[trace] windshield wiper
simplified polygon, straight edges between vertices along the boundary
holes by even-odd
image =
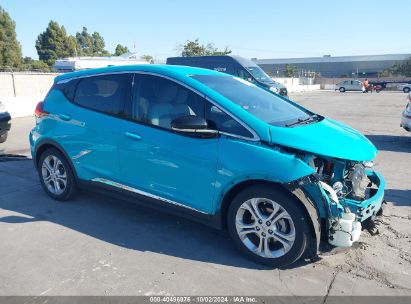
[[[295,122],[288,124],[284,125],[287,127],[289,127],[297,125],[305,124],[309,123],[313,121],[317,121],[319,120],[319,116],[316,114],[314,114],[304,119],[298,118]]]

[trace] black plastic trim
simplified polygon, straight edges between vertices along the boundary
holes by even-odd
[[[190,209],[168,203],[157,199],[132,192],[127,190],[102,183],[91,181],[77,180],[77,185],[83,190],[95,192],[110,196],[117,199],[123,200],[142,206],[162,211],[188,219],[205,225],[215,229],[221,230],[222,228],[221,222],[219,214],[207,214]]]

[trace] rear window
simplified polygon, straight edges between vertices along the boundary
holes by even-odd
[[[89,77],[79,80],[76,87],[73,102],[79,105],[92,110],[113,115],[123,115],[125,102],[130,98],[131,92],[132,74],[116,74],[114,75],[106,75]]]

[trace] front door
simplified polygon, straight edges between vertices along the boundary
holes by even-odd
[[[124,120],[122,126],[123,138],[120,142],[119,151],[120,159],[121,183],[133,188],[144,195],[158,198],[206,213],[212,213],[215,190],[215,184],[218,155],[218,138],[203,138],[181,134],[171,130],[171,121],[175,118],[188,115],[195,115],[204,117],[205,104],[206,100],[202,96],[171,80],[158,76],[136,74],[134,80],[134,97],[126,111],[129,121]]]

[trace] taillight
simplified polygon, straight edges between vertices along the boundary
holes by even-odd
[[[43,110],[44,103],[43,102],[39,102],[36,107],[35,112],[35,114],[36,118],[40,118],[48,115],[50,113]]]

